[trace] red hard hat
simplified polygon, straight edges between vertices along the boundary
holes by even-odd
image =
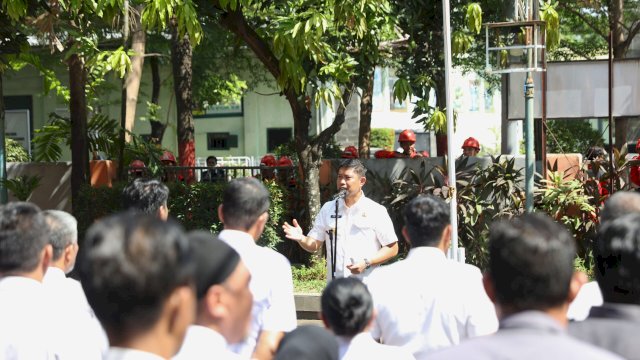
[[[374,153],[374,157],[378,159],[387,158],[392,158],[394,157],[394,153],[393,151],[385,150],[379,150]]]
[[[412,130],[406,129],[399,134],[399,138],[398,141],[401,142],[411,142],[415,143],[416,141],[416,136],[414,132]]]
[[[463,143],[462,148],[469,147],[477,149],[479,152],[480,148],[480,145],[477,139],[476,139],[472,137],[468,137]]]
[[[639,138],[636,144],[636,150],[635,148],[636,153],[640,152],[640,138]]]
[[[135,160],[130,163],[129,167],[133,169],[145,168],[146,166],[144,162],[140,160]]]
[[[345,148],[341,155],[341,158],[346,158],[353,159],[358,158],[358,151],[356,147],[354,146],[349,146]]]
[[[422,151],[421,152],[422,156],[425,157],[430,157],[430,155],[428,151],[424,150]]]
[[[160,161],[170,161],[175,164],[176,163],[176,159],[175,157],[170,151],[166,150],[165,150],[160,158]]]
[[[287,156],[284,155],[280,157],[277,163],[277,166],[293,166],[293,163],[291,159]]]
[[[277,162],[275,156],[271,154],[267,154],[263,156],[260,161],[260,165],[263,166],[275,167],[277,164]]]

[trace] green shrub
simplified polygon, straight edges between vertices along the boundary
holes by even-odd
[[[602,135],[590,125],[589,120],[551,120],[547,121],[547,135],[546,137],[547,153],[577,153],[584,154],[590,146],[603,146]]]
[[[5,146],[6,162],[30,162],[30,157],[28,153],[20,143],[10,138],[6,137],[5,140]]]
[[[395,137],[395,133],[394,129],[388,128],[371,128],[370,143],[370,147],[374,148],[393,149],[394,145]]]
[[[39,186],[42,176],[36,175],[33,176],[29,175],[24,175],[11,179],[7,179],[3,181],[6,188],[20,201],[27,201],[27,200],[35,189]]]
[[[312,262],[310,266],[298,265],[292,267],[292,272],[295,291],[305,293],[321,293],[326,285],[326,260],[323,258],[318,258]]]
[[[218,217],[217,210],[222,198],[226,183],[196,183],[189,185],[177,182],[167,184],[170,190],[168,205],[170,215],[178,220],[186,230],[207,230],[215,233],[222,230],[222,225]],[[78,196],[75,216],[78,220],[79,235],[83,236],[89,226],[96,220],[122,210],[122,191],[127,183],[119,182],[110,187],[99,187],[95,188],[87,185],[82,187]],[[274,182],[266,182],[266,186],[271,196],[271,206],[269,210],[269,220],[261,237],[257,244],[273,248],[282,241],[283,237],[280,221],[284,210],[283,198],[284,191],[280,185]]]

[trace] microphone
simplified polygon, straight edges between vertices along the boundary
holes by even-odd
[[[344,189],[340,189],[340,191],[336,194],[335,194],[333,199],[335,200],[343,198],[346,196],[347,190],[343,188]]]

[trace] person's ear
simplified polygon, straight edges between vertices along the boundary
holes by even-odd
[[[495,304],[496,302],[496,297],[495,288],[492,280],[490,275],[486,272],[483,274],[483,278],[482,280],[485,291],[490,300]]]
[[[408,234],[408,232],[406,226],[403,226],[401,232],[406,243],[411,247],[411,240]]]
[[[575,271],[571,278],[568,295],[567,298],[567,302],[570,303],[576,298],[581,287],[588,282],[588,276],[584,272],[580,271]]]
[[[194,287],[185,285],[174,289],[165,303],[164,313],[167,317],[168,331],[172,333],[184,336],[187,327],[194,323],[196,315],[196,299]]]
[[[328,322],[325,317],[323,313],[321,312],[319,312],[319,317],[323,324],[326,329],[331,330],[331,329]]]
[[[46,273],[46,271],[50,265],[52,260],[53,254],[53,249],[51,244],[46,244],[41,253],[40,258],[41,264],[43,271],[43,273]]]
[[[219,218],[221,223],[224,225],[223,207],[223,204],[220,204],[218,208],[218,218]]]
[[[365,185],[367,180],[365,176],[361,176],[363,177],[360,177],[360,185],[361,187]]]
[[[70,264],[74,261],[75,257],[75,243],[71,243],[65,247],[63,255],[64,259],[64,264],[66,265]]]
[[[442,245],[442,249],[446,252],[449,248],[451,244],[451,236],[452,228],[451,223],[444,228],[442,233],[441,236],[440,242]]]
[[[209,288],[205,297],[206,304],[209,315],[215,319],[221,319],[225,318],[228,312],[226,307],[221,300],[224,289],[221,285],[214,285]]]

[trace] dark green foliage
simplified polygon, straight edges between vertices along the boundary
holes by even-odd
[[[222,225],[218,217],[217,210],[221,200],[226,183],[196,183],[189,185],[177,182],[167,184],[170,190],[168,205],[170,216],[178,220],[186,230],[206,230],[216,233],[222,230]],[[83,186],[79,192],[76,216],[78,220],[78,228],[80,236],[84,236],[87,228],[96,220],[122,210],[122,190],[127,184],[120,182],[114,184],[112,188]],[[265,184],[271,195],[271,206],[269,210],[269,220],[262,235],[257,244],[273,248],[285,238],[281,233],[281,219],[284,209],[283,198],[284,190],[276,182],[269,182]]]
[[[395,133],[394,129],[388,128],[376,128],[372,129],[371,128],[370,145],[372,148],[393,149],[395,137]]]
[[[27,201],[31,194],[39,185],[42,177],[37,175],[33,176],[29,175],[24,175],[11,179],[7,179],[3,181],[6,188],[20,201]]]
[[[292,267],[292,273],[295,292],[311,293],[321,293],[326,284],[326,259],[320,258],[313,262],[312,262],[310,266],[300,265]]]
[[[547,122],[547,135],[546,140],[548,153],[577,153],[584,154],[592,146],[603,146],[602,134],[601,134],[591,126],[588,120],[551,120]]]

